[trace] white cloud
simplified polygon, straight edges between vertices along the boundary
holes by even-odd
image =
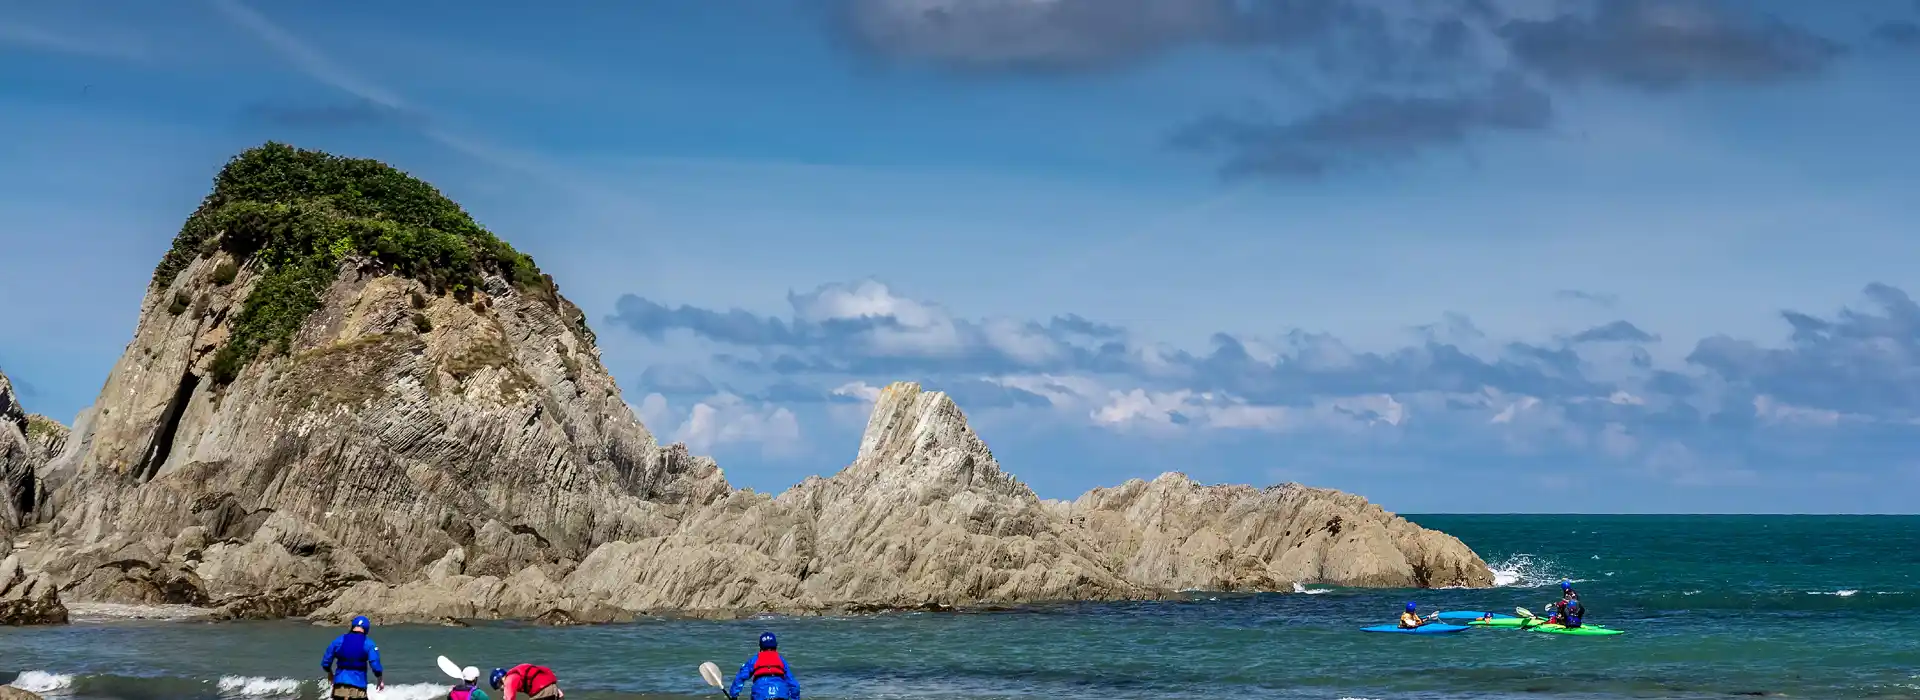
[[[1752,401],[1756,417],[1768,423],[1831,426],[1838,425],[1844,416],[1839,411],[1805,408],[1783,402],[1769,395],[1762,394],[1754,397]]]
[[[830,393],[834,395],[855,398],[868,402],[876,402],[882,392],[881,388],[862,382],[850,382],[835,389]]]
[[[721,445],[758,445],[766,456],[796,454],[804,444],[797,416],[787,408],[748,401],[738,396],[724,392],[697,402],[683,414],[673,410],[663,394],[649,394],[638,409],[643,419],[664,441],[685,443],[695,453],[706,453]]]

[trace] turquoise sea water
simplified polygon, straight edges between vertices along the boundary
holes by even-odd
[[[1275,699],[1634,698],[1920,698],[1920,517],[1776,516],[1413,516],[1422,524],[1458,535],[1489,560],[1507,585],[1492,590],[1384,591],[1308,586],[1304,594],[1196,595],[1181,601],[1046,606],[1011,612],[897,614],[848,618],[772,618],[727,622],[654,621],[612,626],[549,628],[494,623],[471,628],[385,627],[374,630],[387,662],[391,698],[442,697],[446,687],[433,662],[438,654],[480,668],[529,661],[555,666],[571,698],[713,697],[694,670],[700,661],[717,661],[729,676],[749,656],[758,631],[775,630],[808,698],[1271,698]],[[85,622],[61,628],[0,629],[0,677],[52,698],[314,698],[320,651],[337,630],[299,623]],[[1575,579],[1594,620],[1628,633],[1599,639],[1484,628],[1441,637],[1360,633],[1361,626],[1390,621],[1409,598],[1428,610],[1542,610],[1562,577]]]

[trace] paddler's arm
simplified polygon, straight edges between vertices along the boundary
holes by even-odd
[[[364,643],[369,662],[369,668],[373,672],[378,689],[384,690],[383,670],[377,646],[371,638],[366,638]]]
[[[335,658],[340,646],[341,640],[336,637],[327,647],[323,655],[321,666],[324,675],[330,684],[333,679],[333,673],[332,668]]]

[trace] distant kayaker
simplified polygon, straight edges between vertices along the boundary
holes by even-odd
[[[737,700],[741,692],[751,683],[751,700],[800,700],[800,688],[789,667],[777,650],[777,639],[772,632],[763,632],[758,639],[759,651],[742,666],[728,690],[728,700]]]
[[[1399,619],[1399,627],[1403,629],[1413,629],[1437,621],[1437,613],[1423,618],[1417,614],[1417,606],[1415,602],[1408,602]]]
[[[491,672],[489,685],[496,690],[503,690],[503,700],[513,700],[517,697],[535,700],[542,700],[550,698],[563,698],[564,694],[557,682],[557,677],[550,668],[531,664],[522,664],[509,668],[496,668]]]
[[[359,616],[351,620],[349,632],[332,641],[323,655],[322,668],[331,684],[331,698],[338,700],[360,700],[368,697],[368,670],[374,675],[378,689],[384,690],[383,671],[377,647],[368,635],[371,625],[367,617]]]

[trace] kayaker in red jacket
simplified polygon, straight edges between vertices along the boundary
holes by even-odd
[[[490,679],[490,685],[494,688],[503,691],[503,700],[513,700],[517,697],[533,700],[542,700],[550,698],[563,698],[564,694],[557,683],[557,677],[550,668],[528,664],[522,664],[509,668],[497,668],[493,670]]]

